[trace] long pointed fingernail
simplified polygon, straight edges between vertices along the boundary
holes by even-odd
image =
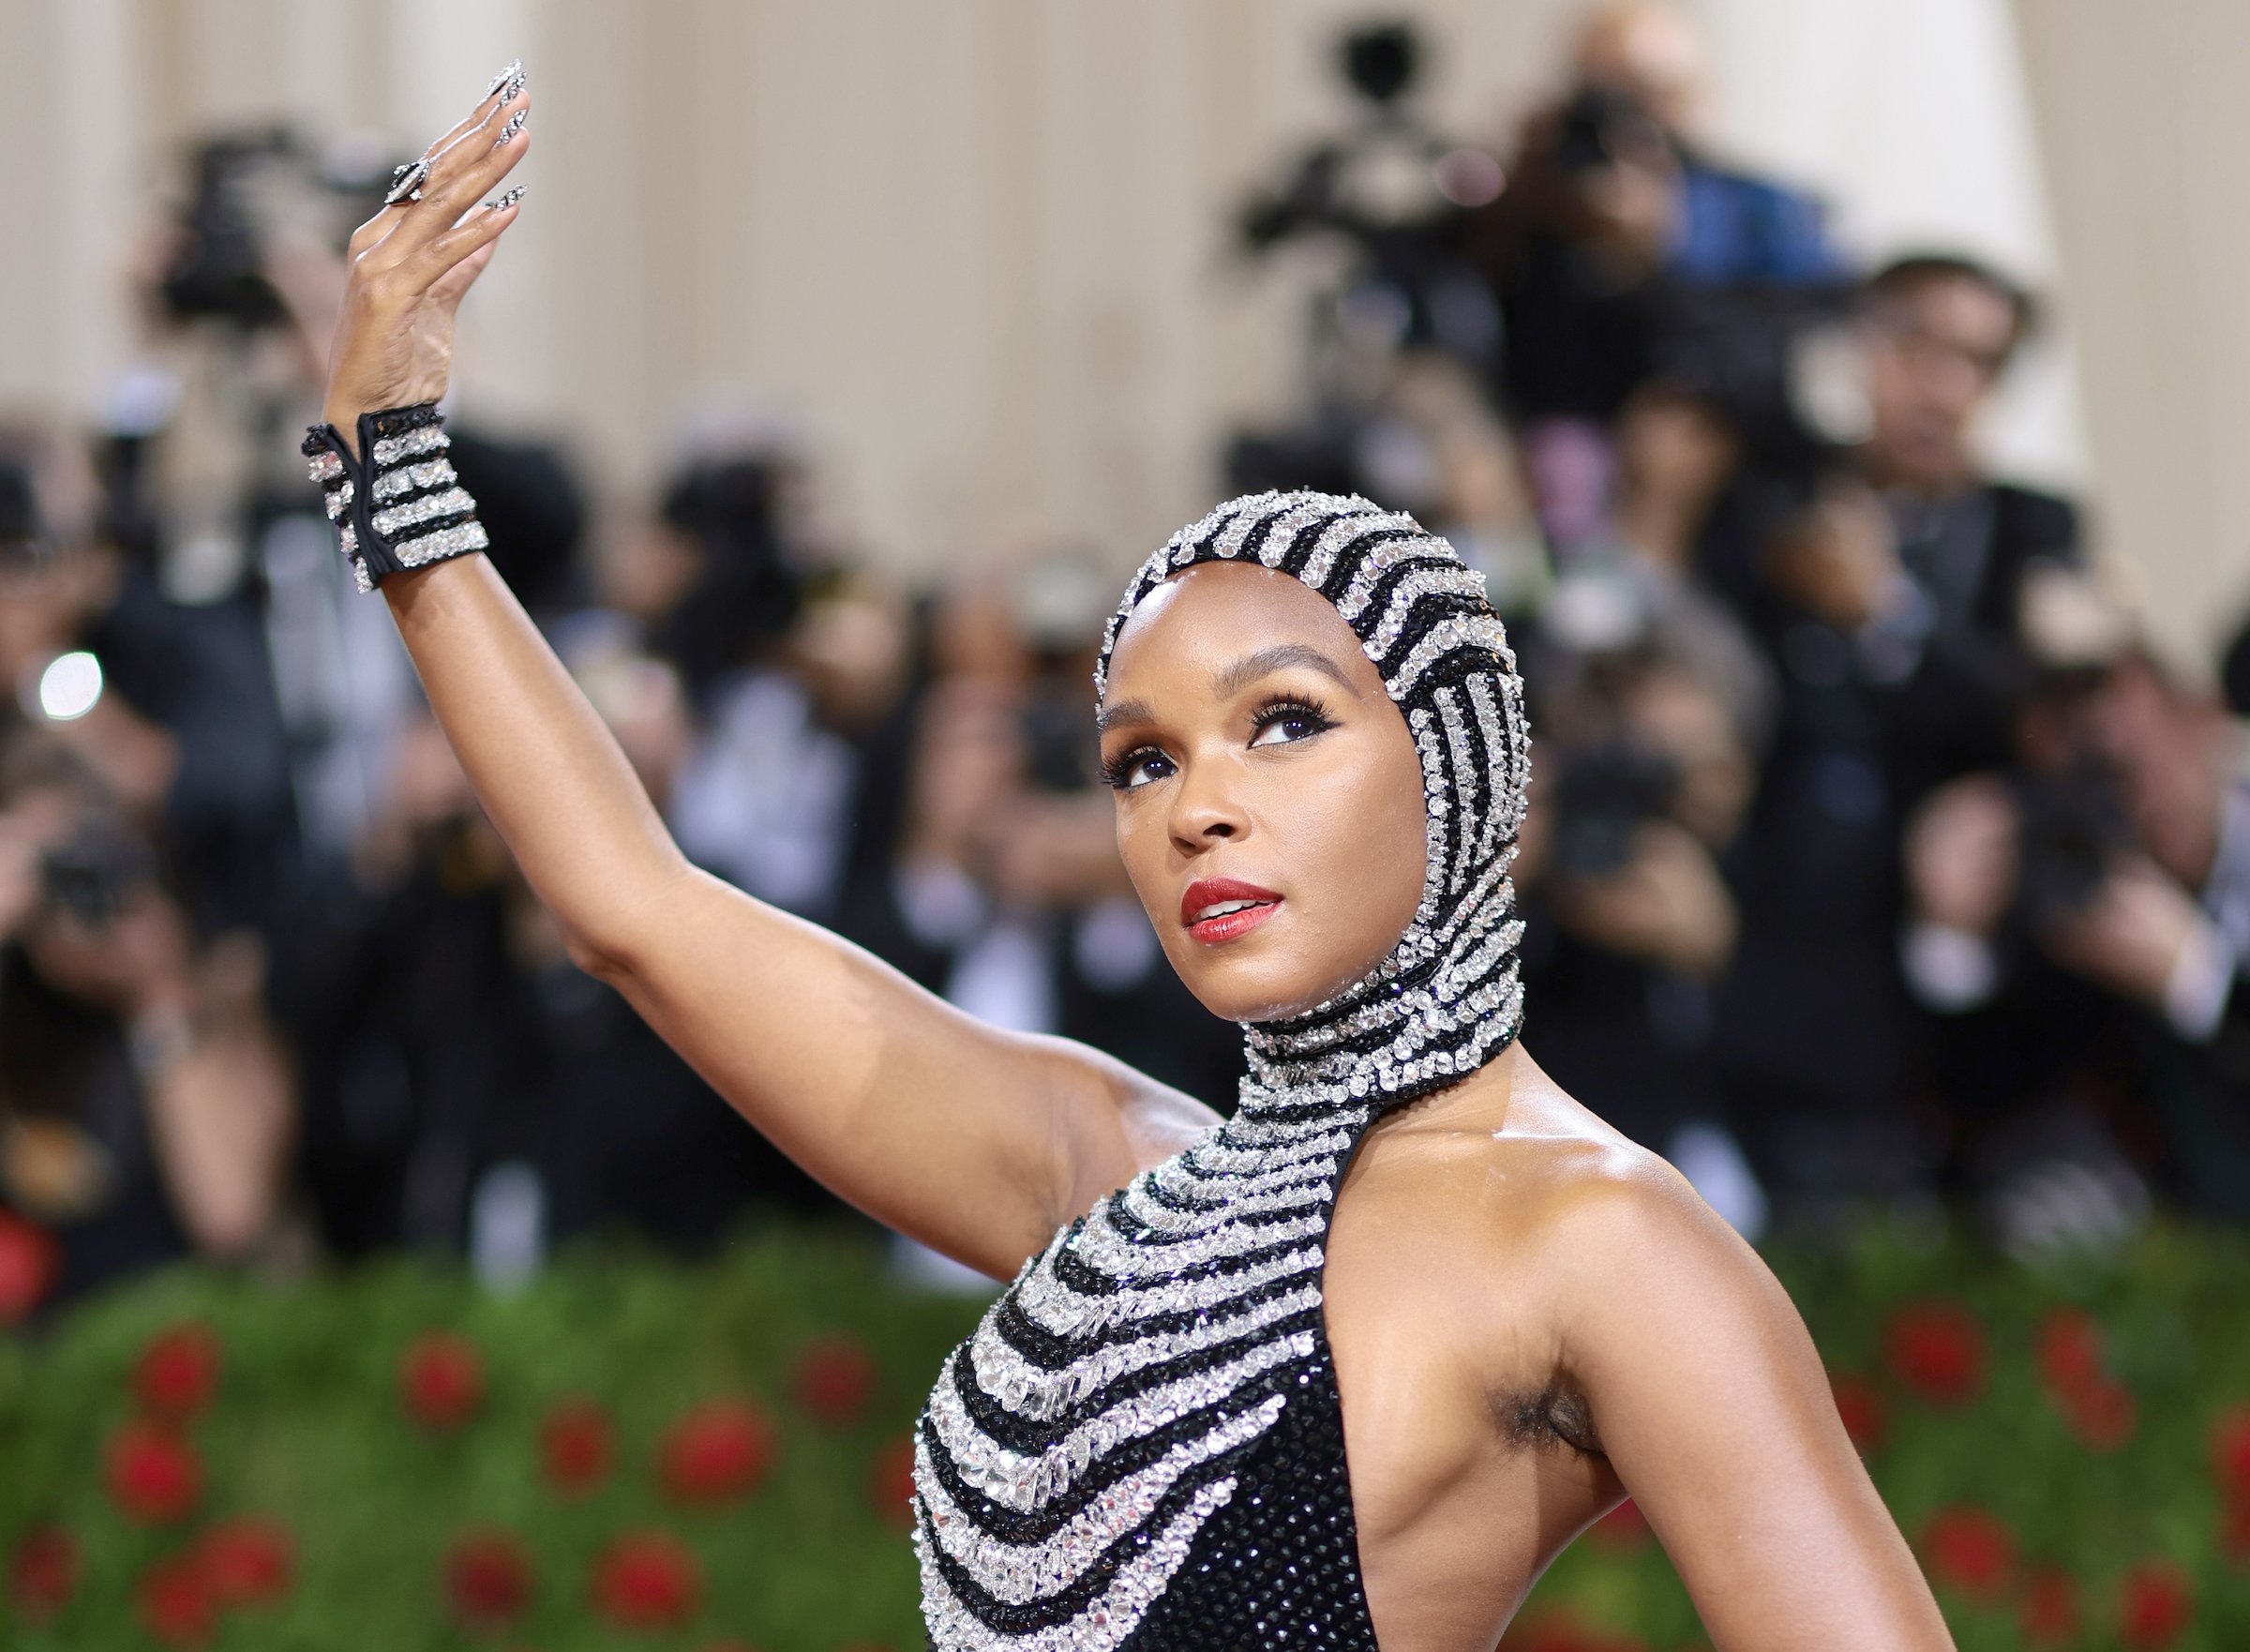
[[[492,211],[505,210],[518,204],[526,194],[526,186],[517,186],[485,203],[488,208]]]
[[[526,108],[518,111],[507,120],[494,141],[493,147],[497,149],[511,142],[525,128],[530,111]]]
[[[514,83],[519,83],[525,76],[520,59],[512,61],[501,71],[492,78],[486,90],[485,96],[488,98]]]

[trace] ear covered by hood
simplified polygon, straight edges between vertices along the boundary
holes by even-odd
[[[1246,1108],[1395,1104],[1473,1071],[1511,1044],[1521,1029],[1522,998],[1517,954],[1522,933],[1509,876],[1531,773],[1522,681],[1503,626],[1487,601],[1483,580],[1446,541],[1363,499],[1297,490],[1236,498],[1176,534],[1139,569],[1106,628],[1094,679],[1100,696],[1121,626],[1138,603],[1172,575],[1205,562],[1249,561],[1293,576],[1334,604],[1380,673],[1417,743],[1426,803],[1428,861],[1422,899],[1398,947],[1372,970],[1321,1005],[1284,1021],[1245,1025],[1250,1068],[1242,1097]]]

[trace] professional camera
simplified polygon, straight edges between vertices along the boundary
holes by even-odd
[[[74,831],[41,858],[40,872],[44,898],[88,928],[102,929],[121,914],[155,878],[156,860],[146,842],[121,822],[95,813],[82,819]]]
[[[1768,476],[1809,478],[1831,467],[1839,450],[1865,436],[1865,404],[1855,349],[1848,333],[1854,297],[1847,286],[1670,288],[1655,306],[1647,377],[1703,402],[1732,428],[1752,465]]]
[[[1552,791],[1554,814],[1552,865],[1557,875],[1596,878],[1615,874],[1632,862],[1635,839],[1642,826],[1669,816],[1680,779],[1676,764],[1668,757],[1631,741],[1614,740],[1570,751]]]
[[[0,455],[0,574],[37,572],[52,558],[52,547],[40,519],[35,488],[28,468],[13,458]]]
[[[2133,844],[2131,828],[2104,773],[2089,763],[2054,775],[2018,775],[2015,781],[2020,820],[2018,910],[2034,932],[2083,911],[2098,892],[2113,855]]]
[[[1427,345],[1464,357],[1488,353],[1497,337],[1489,297],[1462,254],[1464,208],[1489,202],[1502,187],[1498,161],[1442,141],[1407,108],[1422,55],[1418,38],[1406,23],[1364,27],[1343,37],[1337,67],[1362,107],[1360,120],[1342,136],[1317,143],[1300,159],[1279,190],[1254,198],[1239,218],[1243,245],[1258,256],[1298,239],[1324,234],[1337,236],[1352,248],[1358,264],[1335,308],[1388,316],[1398,345]],[[1342,315],[1315,320],[1315,333],[1343,323]]]
[[[213,319],[249,332],[285,320],[285,307],[264,273],[266,255],[277,233],[288,227],[308,231],[325,244],[341,248],[352,226],[372,214],[381,201],[382,173],[371,156],[345,149],[324,157],[312,154],[284,128],[206,139],[192,153],[190,191],[178,218],[178,246],[158,284],[165,308],[177,320]]]

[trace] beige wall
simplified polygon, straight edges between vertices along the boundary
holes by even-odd
[[[0,399],[88,407],[133,351],[117,270],[170,144],[212,121],[285,117],[413,137],[437,129],[509,54],[527,58],[539,98],[526,214],[467,319],[461,391],[490,415],[572,428],[611,481],[635,481],[683,403],[745,386],[810,429],[871,549],[911,569],[1031,525],[1089,535],[1122,559],[1209,503],[1213,438],[1237,417],[1287,402],[1302,274],[1250,272],[1226,248],[1224,216],[1245,188],[1344,113],[1328,73],[1328,38],[1364,7],[1308,0],[395,0],[345,8],[286,0],[0,0],[0,211],[14,228],[0,263]],[[1846,232],[1870,254],[1934,237],[1988,252],[2063,291],[2071,343],[2026,374],[1998,435],[2011,461],[2047,476],[2088,475],[2114,546],[2141,563],[2167,638],[2199,645],[2249,575],[2250,481],[2233,457],[2250,425],[2250,334],[2226,284],[2245,220],[2224,193],[2228,159],[2250,153],[2250,115],[2224,97],[2224,0],[2176,0],[2126,11],[2093,0],[2027,0],[2016,31],[2003,0],[1694,0],[1716,45],[1712,134],[1729,150],[1812,181],[1838,203]],[[1457,129],[1498,133],[1551,72],[1570,0],[1424,0],[1406,6],[1440,43],[1430,113]]]
[[[2018,0],[2018,23],[2048,173],[2061,256],[2063,312],[2078,339],[2105,542],[2137,566],[2163,638],[2183,658],[2205,658],[2250,607],[2250,194],[2242,182],[2250,152],[2250,105],[2242,95],[2242,71],[2250,56],[2250,13],[2233,0],[2166,0],[2126,7],[2097,0]]]

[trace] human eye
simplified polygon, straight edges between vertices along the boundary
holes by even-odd
[[[1250,743],[1254,747],[1297,743],[1336,727],[1335,721],[1321,705],[1307,699],[1289,698],[1268,701],[1252,716],[1255,731]]]
[[[1158,747],[1144,745],[1128,751],[1114,758],[1103,758],[1101,767],[1101,776],[1104,784],[1116,790],[1133,789],[1167,776],[1174,771],[1171,761]]]

